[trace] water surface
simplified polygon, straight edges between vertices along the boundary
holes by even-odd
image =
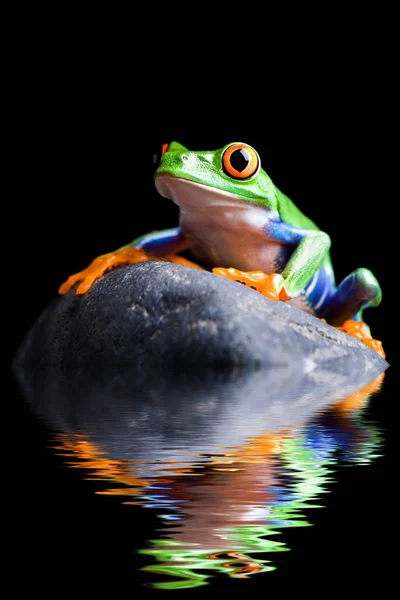
[[[269,370],[243,371],[207,371],[182,374],[156,374],[149,380],[138,380],[129,370],[111,368],[107,371],[77,369],[74,374],[27,368],[17,376],[24,400],[37,421],[44,428],[47,446],[58,462],[57,470],[67,480],[66,471],[78,473],[82,487],[90,483],[90,493],[96,500],[96,510],[109,517],[117,503],[125,508],[124,519],[133,531],[130,540],[132,556],[130,577],[144,589],[192,589],[205,586],[228,585],[235,581],[264,581],[279,569],[280,555],[291,551],[289,531],[313,525],[313,515],[325,510],[327,494],[332,493],[341,468],[367,469],[384,454],[385,438],[379,424],[365,416],[371,398],[379,396],[386,375],[361,383],[338,373],[308,370],[303,364]],[[110,547],[104,547],[105,556],[110,553]]]

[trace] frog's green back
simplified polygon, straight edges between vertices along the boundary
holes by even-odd
[[[285,222],[293,226],[306,229],[316,230],[320,229],[313,221],[304,215],[290,199],[275,186],[278,200],[278,207],[280,218]]]

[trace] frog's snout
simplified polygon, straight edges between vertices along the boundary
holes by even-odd
[[[183,168],[184,164],[187,159],[187,155],[176,152],[165,152],[162,156],[159,166],[157,170],[157,174],[168,173],[173,173]]]

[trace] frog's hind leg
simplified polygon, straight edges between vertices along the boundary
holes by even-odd
[[[372,338],[370,330],[368,326],[362,319],[362,313],[365,308],[376,306],[381,302],[382,294],[379,284],[373,274],[368,269],[360,268],[353,272],[343,280],[330,300],[329,308],[324,318],[332,325],[363,342],[383,357],[385,359],[385,354],[381,341]]]
[[[362,313],[363,309],[374,306],[378,306],[381,301],[382,295],[381,289],[377,280],[370,270],[363,268],[359,268],[354,271],[343,280],[330,300],[329,304],[329,308],[324,318],[332,325],[336,326],[340,326],[347,320],[352,319],[357,321],[362,319]]]

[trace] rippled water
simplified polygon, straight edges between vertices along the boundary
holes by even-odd
[[[335,482],[335,469],[340,465],[368,467],[384,450],[384,435],[377,424],[366,419],[364,413],[371,396],[379,393],[385,374],[360,386],[338,373],[308,372],[303,366],[250,372],[195,372],[177,377],[158,373],[150,380],[138,382],[129,371],[112,369],[108,372],[77,371],[72,374],[24,370],[17,376],[26,401],[36,418],[44,424],[48,433],[47,442],[55,456],[61,457],[64,467],[80,471],[82,481],[91,480],[96,497],[116,497],[139,520],[142,511],[153,511],[158,525],[146,533],[146,542],[137,547],[132,538],[132,551],[141,557],[134,566],[144,586],[163,589],[192,589],[226,579],[249,579],[275,570],[278,554],[290,550],[282,535],[285,530],[310,526],[309,512],[324,510],[325,495]]]
[[[153,581],[153,585],[170,589],[203,585],[209,582],[210,573],[216,573],[231,577],[244,577],[274,569],[273,553],[289,550],[277,537],[281,528],[307,526],[304,509],[320,507],[327,483],[331,482],[332,465],[339,460],[366,465],[379,454],[381,442],[379,431],[371,424],[362,426],[354,419],[331,410],[304,425],[281,431],[265,433],[245,441],[242,446],[220,447],[209,453],[200,453],[195,459],[185,448],[165,447],[166,460],[155,461],[114,459],[98,445],[89,441],[90,436],[82,433],[65,433],[55,436],[53,448],[65,458],[67,466],[84,469],[88,476],[108,481],[111,486],[96,493],[104,495],[119,495],[122,502],[157,509],[160,522],[157,538],[149,540],[151,548],[139,548],[140,552],[150,557],[149,564],[142,568],[148,572],[171,576],[171,581]]]

